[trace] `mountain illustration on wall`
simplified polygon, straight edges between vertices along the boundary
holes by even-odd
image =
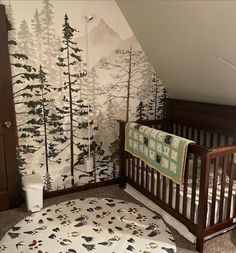
[[[124,18],[120,16],[112,21],[113,26],[102,16],[97,18],[97,24],[88,28],[88,48],[85,47],[86,39],[84,33],[84,24],[79,27],[74,25],[70,14],[73,7],[73,2],[68,2],[66,9],[58,11],[57,1],[42,0],[41,5],[36,4],[33,12],[23,20],[16,19],[14,14],[20,12],[19,5],[3,0],[7,7],[9,20],[13,28],[9,32],[9,44],[11,55],[14,97],[19,140],[18,155],[18,163],[21,174],[38,173],[44,178],[44,191],[52,191],[109,180],[118,177],[119,164],[118,149],[118,126],[117,119],[131,120],[153,118],[161,118],[166,94],[164,87],[160,79],[153,69],[134,34],[125,38],[121,36],[122,32],[114,29],[114,21],[118,23]],[[87,171],[85,164],[89,148],[89,138],[90,142],[91,156],[93,160],[93,171]],[[89,57],[89,70],[87,74],[86,53]],[[88,136],[88,121],[91,128],[91,137]],[[110,10],[107,6],[107,15],[112,15]],[[56,28],[56,23],[62,24],[61,28]]]
[[[112,30],[109,26],[104,20],[105,19],[101,19],[96,26],[91,29],[88,33],[88,44],[89,50],[90,68],[91,68],[96,65],[96,64],[102,57],[107,56],[113,51],[118,48],[122,41],[119,35],[119,34]],[[85,48],[86,39],[84,34],[84,36],[76,38],[76,42],[83,48]],[[86,54],[86,52],[83,53]]]

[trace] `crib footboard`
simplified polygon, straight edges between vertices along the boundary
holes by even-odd
[[[138,158],[133,156],[124,150],[125,136],[125,122],[120,122],[120,183],[122,187],[127,183],[139,191],[167,212],[186,226],[190,232],[196,236],[197,240],[197,250],[203,253],[203,245],[206,237],[216,232],[226,228],[234,224],[236,217],[236,193],[233,194],[234,187],[233,180],[235,171],[234,158],[236,151],[236,146],[231,146],[209,150],[201,146],[194,144],[189,146],[185,174],[184,184],[181,186],[175,183],[171,180],[162,175],[156,170],[148,166]],[[157,128],[161,128],[163,124],[162,120],[150,123]],[[164,125],[166,128],[166,121]]]

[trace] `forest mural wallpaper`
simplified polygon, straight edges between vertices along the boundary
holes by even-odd
[[[43,178],[45,191],[52,191],[80,185],[108,180],[118,176],[118,126],[117,119],[132,120],[150,118],[148,119],[162,118],[164,100],[166,92],[159,77],[154,71],[145,54],[114,1],[54,1],[46,0],[38,1],[0,0],[0,3],[5,4],[9,21],[9,42],[15,106],[19,141],[18,146],[18,163],[21,174],[39,173]],[[86,171],[85,161],[90,154],[93,159],[93,171]]]

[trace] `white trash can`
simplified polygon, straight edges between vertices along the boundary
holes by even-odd
[[[43,207],[43,182],[41,177],[37,174],[33,174],[31,175],[26,175],[22,177],[22,183],[23,189],[25,192],[27,207],[28,211],[35,212],[36,212],[42,209]]]

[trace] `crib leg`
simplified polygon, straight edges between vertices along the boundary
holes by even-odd
[[[123,189],[124,189],[126,185],[126,181],[124,180],[125,179],[120,177],[119,180],[119,187]]]
[[[201,253],[203,253],[204,243],[204,236],[199,236],[201,237],[197,237],[196,246],[196,250]]]

